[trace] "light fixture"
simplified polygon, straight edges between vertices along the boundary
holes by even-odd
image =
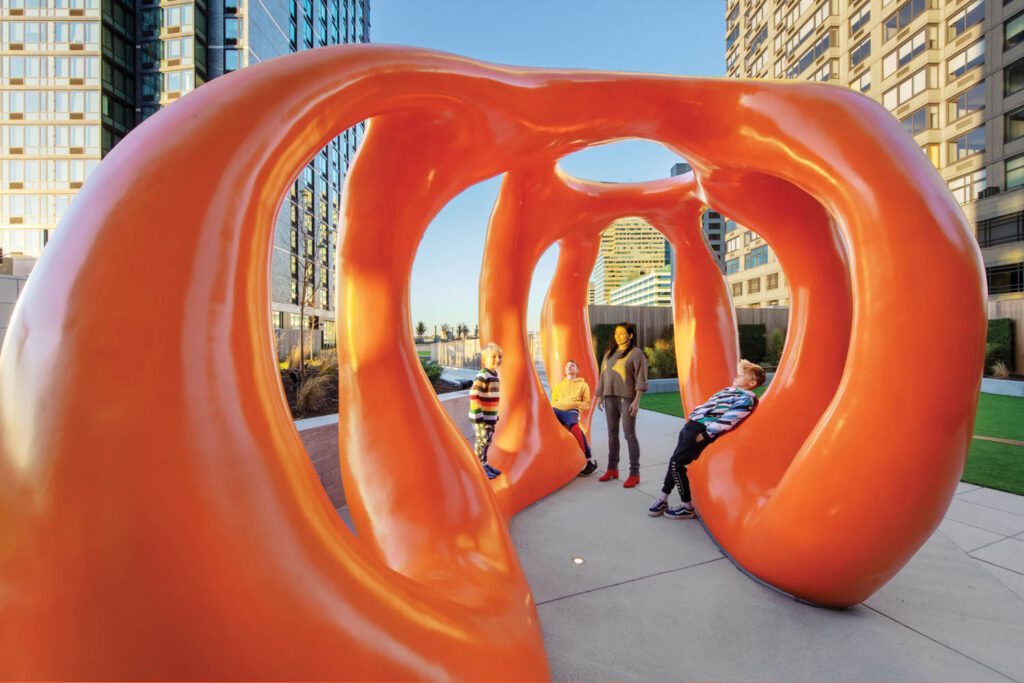
[[[585,562],[584,558],[580,557],[572,557],[572,562],[577,565],[581,565],[585,563]]]

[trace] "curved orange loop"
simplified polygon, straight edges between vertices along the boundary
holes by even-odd
[[[662,141],[688,158],[723,210],[743,187],[713,184],[716,172],[765,174],[797,185],[828,210],[847,250],[853,287],[850,353],[836,394],[763,507],[740,528],[718,539],[739,561],[779,588],[822,604],[849,605],[863,599],[895,573],[934,530],[952,495],[969,442],[982,366],[985,320],[981,259],[966,220],[935,170],[889,113],[855,93],[824,86],[500,68],[430,51],[349,45],[284,57],[217,79],[149,119],[111,152],[72,205],[21,296],[0,356],[0,675],[12,678],[186,678],[541,679],[549,675],[533,605],[500,516],[558,481],[562,464],[497,504],[443,418],[419,373],[408,327],[408,273],[417,236],[443,201],[475,181],[601,142],[631,136]],[[339,247],[339,375],[343,388],[341,443],[349,496],[358,503],[359,542],[342,527],[313,473],[282,398],[268,329],[267,266],[280,195],[310,157],[340,131],[364,118],[381,117],[370,129],[402,135],[392,116],[422,133],[401,145],[366,146],[356,165],[380,171],[377,183],[353,167]],[[773,425],[752,422],[734,437],[766,444],[792,415],[781,415]],[[694,359],[728,360],[730,339],[695,340]],[[407,213],[382,201],[393,176],[413,193]],[[380,226],[397,230],[385,249],[362,234]],[[914,348],[920,366],[944,372],[905,372],[905,348]],[[746,507],[742,486],[723,491],[724,502]],[[382,398],[407,401],[401,425]],[[718,389],[695,366],[697,394]],[[493,321],[499,335],[523,334],[511,321]],[[784,257],[804,261],[816,256],[795,245]],[[715,491],[715,468],[707,467],[708,491]],[[536,262],[533,246],[523,251],[522,263]],[[533,268],[515,265],[517,279]]]
[[[791,297],[788,342],[774,378],[759,407],[741,429],[724,437],[692,467],[694,494],[711,532],[749,570],[760,576],[760,563],[738,550],[737,539],[758,528],[752,521],[770,498],[793,459],[835,395],[845,364],[852,320],[852,298],[846,254],[838,234],[822,206],[803,191],[786,182],[765,175],[716,172],[706,176],[701,185],[709,200],[733,219],[753,229],[768,242],[779,259],[788,281]]]

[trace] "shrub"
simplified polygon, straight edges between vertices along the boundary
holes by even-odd
[[[1009,371],[1014,369],[1014,358],[1013,319],[1007,318],[989,320],[987,333],[985,367],[991,368],[1001,361]]]
[[[421,366],[427,377],[432,383],[440,379],[443,369],[441,365],[429,359],[420,357]]]
[[[592,331],[592,341],[598,364],[599,364],[603,358],[604,350],[606,346],[614,337],[614,331],[617,324],[598,324],[593,326]]]
[[[664,340],[659,340],[654,347],[648,347],[643,350],[648,360],[648,376],[653,379],[677,377],[676,359],[673,347]]]
[[[764,360],[766,364],[777,367],[782,355],[786,337],[785,329],[780,328],[775,328],[768,337],[767,346],[767,351]]]
[[[307,414],[321,411],[326,406],[327,392],[331,386],[331,377],[321,374],[308,379],[301,384],[298,390],[296,398],[296,409],[299,413]]]
[[[331,376],[336,376],[338,372],[338,360],[336,350],[331,350],[322,352],[320,359],[319,373],[322,375]]]
[[[998,378],[1005,379],[1010,377],[1010,371],[1006,364],[1002,361],[998,361],[991,366],[991,370],[994,377]]]
[[[766,339],[766,324],[739,324],[738,330],[740,353],[741,358],[748,360],[754,363],[760,363],[764,361],[767,352]]]

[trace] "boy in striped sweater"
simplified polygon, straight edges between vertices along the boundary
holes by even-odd
[[[491,443],[498,416],[500,393],[500,385],[497,371],[502,362],[503,352],[496,343],[488,343],[481,351],[481,369],[475,377],[470,393],[469,419],[474,423],[475,433],[474,449],[488,478],[492,480],[502,473],[487,463],[487,452]]]
[[[723,389],[692,411],[680,432],[676,448],[670,460],[661,495],[649,509],[648,514],[654,517],[663,515],[673,519],[694,518],[696,514],[692,506],[690,486],[685,467],[697,459],[703,450],[718,437],[734,428],[757,408],[758,399],[752,390],[764,384],[766,374],[761,367],[742,359],[738,367],[738,373],[731,386]],[[682,502],[680,506],[668,509],[667,498],[675,486],[678,486]]]

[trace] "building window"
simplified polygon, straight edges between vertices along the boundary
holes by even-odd
[[[862,41],[850,51],[850,64],[851,68],[857,66],[870,56],[871,52],[871,43],[870,36]]]
[[[1008,141],[1024,136],[1024,107],[1019,107],[1004,115],[1004,122],[1005,140]]]
[[[224,53],[225,67],[224,66],[225,72],[233,71],[239,69],[240,67],[239,51],[235,49],[225,49]]]
[[[754,278],[747,281],[747,293],[750,294],[759,293],[761,290],[761,278]]]
[[[958,78],[973,69],[985,63],[985,39],[983,38],[948,60],[947,65],[950,78]]]
[[[979,193],[987,188],[987,173],[986,169],[980,169],[976,171],[952,179],[948,182],[951,192],[960,204],[966,204],[975,201]]]
[[[937,128],[937,108],[934,104],[920,108],[900,121],[910,135],[915,135],[923,131]]]
[[[858,79],[850,83],[850,88],[857,90],[863,93],[869,91],[871,86],[870,70],[863,73]]]
[[[1004,68],[1004,98],[1019,91],[1024,87],[1024,58]]]
[[[985,137],[985,126],[983,125],[970,131],[959,137],[949,141],[948,148],[948,158],[950,164],[976,154],[982,153],[986,150]]]
[[[733,274],[739,272],[740,267],[740,263],[739,258],[735,258],[725,261],[725,274]]]
[[[748,269],[766,264],[768,261],[767,246],[763,245],[752,250],[745,256],[744,263],[744,268]]]
[[[737,282],[732,284],[732,295],[735,297],[742,296],[743,292],[743,282]]]
[[[726,251],[731,252],[737,250],[739,247],[739,241],[738,237],[729,239],[726,243]]]
[[[1005,181],[1007,190],[1022,186],[1024,186],[1024,154],[1009,158],[1005,162]]]
[[[972,27],[984,21],[985,8],[985,4],[984,0],[976,0],[962,10],[953,15],[948,24],[948,40],[952,41]]]
[[[896,86],[887,91],[883,96],[883,105],[891,111],[904,104],[917,95],[924,92],[927,88],[929,79],[929,71],[926,66],[905,79]]]
[[[886,18],[883,24],[883,40],[888,41],[897,35],[900,31],[908,26],[920,15],[927,9],[931,8],[934,0],[907,0],[895,11]]]
[[[948,116],[950,123],[974,112],[984,110],[986,94],[985,89],[985,82],[981,81],[968,89],[958,94],[956,98],[948,102]]]
[[[1009,50],[1018,45],[1024,40],[1024,12],[1021,12],[1016,15],[1004,23],[1004,51]]]
[[[977,227],[977,237],[979,245],[984,248],[1004,244],[1016,242],[1024,240],[1024,212],[1019,212],[979,221]]]
[[[766,290],[773,290],[778,288],[778,273],[771,273],[766,276]],[[770,305],[777,305],[777,301],[776,303]]]
[[[744,233],[743,240],[744,245],[748,244],[755,239],[756,239],[756,235],[751,231],[746,231],[748,232]]]
[[[1017,263],[1008,265],[986,268],[987,281],[989,294],[1003,294],[1024,292],[1024,263]]]
[[[866,2],[859,8],[851,13],[850,18],[850,29],[851,35],[856,33],[867,25],[870,20],[870,2]]]
[[[901,68],[907,65],[916,57],[924,52],[926,48],[928,27],[922,29],[901,44],[883,59],[883,78],[887,78]]]
[[[225,43],[229,45],[233,45],[237,43],[239,39],[239,21],[238,17],[232,16],[226,16],[224,22],[224,35]]]

